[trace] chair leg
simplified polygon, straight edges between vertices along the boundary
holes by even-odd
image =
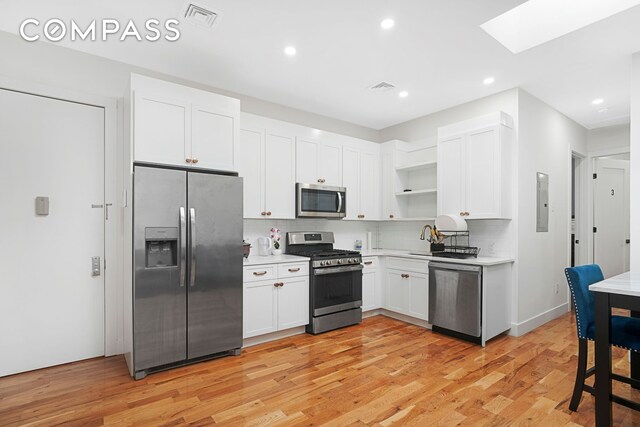
[[[588,354],[588,340],[584,339],[579,339],[579,345],[578,364],[574,388],[572,398],[569,405],[569,409],[572,411],[576,411],[580,402],[583,390],[586,375]]]

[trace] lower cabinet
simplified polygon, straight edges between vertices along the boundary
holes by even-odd
[[[374,257],[368,258],[366,257],[362,259],[364,267],[362,281],[362,311],[364,312],[380,308],[381,306],[381,283],[380,276],[378,272],[378,259]]]
[[[255,280],[252,275],[256,273],[255,266],[245,268],[243,300],[243,338],[248,338],[308,324],[309,320],[309,289],[308,262],[305,269],[304,264],[291,264],[292,267],[284,271],[294,271],[300,275],[280,273],[264,280]],[[282,264],[278,267],[286,266],[289,264]]]
[[[429,275],[426,270],[428,265],[425,261],[422,265],[413,266],[413,261],[406,262],[402,261],[396,263],[390,258],[387,269],[386,296],[385,309],[427,321],[429,305]],[[404,268],[393,268],[395,267],[406,267]]]

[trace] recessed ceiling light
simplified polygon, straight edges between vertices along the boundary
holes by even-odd
[[[594,99],[592,102],[593,105],[600,105],[605,101],[601,98],[596,98],[598,99]]]
[[[563,36],[640,4],[640,0],[565,0],[561,1],[553,0],[529,0],[502,14],[482,24],[481,28],[512,52],[518,53]]]
[[[401,98],[406,98],[408,96],[408,92],[406,91],[402,91],[398,93],[398,96]]]
[[[493,77],[488,77],[484,79],[483,82],[484,85],[490,85],[495,82],[495,78]]]
[[[288,46],[284,49],[284,53],[289,56],[293,56],[296,55],[296,48],[292,46]]]
[[[387,18],[382,21],[380,25],[381,25],[381,28],[386,30],[394,27],[395,23],[393,19]]]

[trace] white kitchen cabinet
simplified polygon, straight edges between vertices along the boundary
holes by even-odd
[[[511,213],[512,151],[513,120],[504,113],[497,113],[468,121],[447,126],[439,129],[438,152],[438,214],[457,214],[466,219],[488,219],[511,218]]]
[[[384,307],[388,310],[423,320],[427,320],[428,314],[428,262],[389,257],[387,261],[386,280],[386,297]]]
[[[240,176],[244,178],[244,218],[266,218],[295,219],[295,137],[286,132],[262,127],[262,124],[252,122],[250,118],[243,119],[240,147],[241,158],[239,166]]]
[[[380,275],[378,271],[378,260],[374,257],[366,257],[362,259],[364,267],[362,281],[362,311],[364,312],[380,308],[381,306],[381,284]]]
[[[345,146],[343,149],[343,185],[347,190],[347,214],[346,219],[372,220],[376,220],[380,218],[380,195],[379,156],[377,152],[371,152]]]
[[[243,339],[309,324],[309,284],[308,263],[288,263],[250,266],[244,268],[243,317]],[[257,281],[256,277],[266,277]]]
[[[131,120],[133,132],[133,161],[229,171],[237,171],[237,141],[239,134],[240,100],[200,90],[134,74],[131,78],[131,87],[133,103]]]
[[[296,178],[297,182],[309,184],[321,184],[331,186],[342,186],[342,144],[326,141],[315,140],[307,138],[297,138],[296,145]]]

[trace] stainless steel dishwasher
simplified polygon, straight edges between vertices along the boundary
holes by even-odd
[[[476,343],[481,343],[481,337],[482,267],[442,262],[429,262],[429,312],[428,320],[432,325],[433,331],[464,339]]]

